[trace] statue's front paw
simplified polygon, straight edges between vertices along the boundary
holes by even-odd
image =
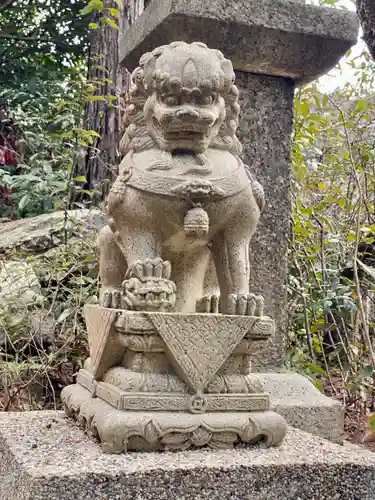
[[[227,314],[232,315],[238,315],[255,316],[262,317],[264,313],[264,299],[262,296],[253,294],[229,294],[228,299]]]
[[[220,297],[217,295],[207,295],[198,300],[196,306],[196,312],[199,313],[207,313],[218,314],[219,312],[219,301]]]
[[[166,312],[170,311],[174,308],[176,300],[176,288],[173,282],[164,278],[150,277],[146,280],[141,280],[133,277],[123,282],[123,295],[127,310],[128,309],[142,311],[157,311]]]
[[[140,281],[144,282],[152,278],[162,278],[166,280],[169,280],[171,273],[171,266],[168,261],[164,261],[160,258],[151,258],[140,260],[135,262],[133,266],[129,269],[126,278],[136,278]]]
[[[104,288],[101,292],[99,304],[103,307],[110,308],[119,309],[123,308],[122,292],[118,289],[114,288]]]

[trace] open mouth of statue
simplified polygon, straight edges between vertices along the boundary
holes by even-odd
[[[205,136],[206,135],[202,132],[197,131],[193,130],[177,130],[175,131],[169,131],[164,133],[164,136],[165,140],[171,141],[176,140],[203,140]]]
[[[163,137],[164,140],[172,142],[175,141],[202,141],[208,136],[209,132],[206,126],[200,126],[197,123],[194,127],[186,123],[181,123],[178,121],[174,123],[162,124],[153,116],[153,125],[158,134]]]

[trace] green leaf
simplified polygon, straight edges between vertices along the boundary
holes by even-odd
[[[19,202],[18,207],[18,208],[21,212],[26,208],[30,201],[30,195],[27,193],[23,195]]]
[[[113,20],[106,16],[103,19],[104,22],[112,27],[117,30],[119,29],[118,25]]]
[[[81,15],[86,15],[91,13],[96,10],[100,12],[103,10],[103,4],[102,0],[90,0],[87,6],[83,8],[80,12]]]
[[[90,0],[90,4],[92,4],[93,8],[101,12],[103,9],[103,1],[101,0]]]
[[[93,95],[89,95],[88,97],[87,95],[87,100],[90,101],[105,101],[105,98],[103,96]]]
[[[98,137],[100,138],[101,136],[97,131],[93,130],[86,130],[83,135],[86,136],[93,136]]]
[[[80,176],[76,177],[72,179],[74,182],[78,182],[87,183],[87,180],[85,176]]]
[[[374,372],[374,367],[370,364],[364,366],[363,372],[365,377],[372,377],[372,376]]]
[[[368,419],[368,423],[371,430],[371,431],[375,433],[375,413],[371,415]]]
[[[118,9],[114,8],[108,8],[108,10],[112,16],[117,17],[121,16],[120,15],[120,11]]]
[[[323,393],[323,385],[321,381],[317,379],[315,380],[314,380],[313,384],[319,391]]]
[[[365,100],[363,99],[359,99],[356,104],[355,111],[357,113],[359,113],[367,109],[368,106]]]
[[[82,16],[87,15],[93,12],[94,8],[90,1],[90,3],[80,11],[80,13]]]
[[[309,103],[305,102],[300,104],[300,114],[301,112],[302,116],[306,116],[308,115],[310,110],[310,107]]]

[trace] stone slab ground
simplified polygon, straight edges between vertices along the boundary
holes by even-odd
[[[0,415],[0,499],[5,500],[149,500],[155,499],[192,500],[216,499],[225,500],[279,500],[283,499],[318,500],[375,500],[375,454],[353,445],[342,446],[291,428],[281,448],[266,449],[261,445],[233,450],[219,451],[209,450],[173,453],[136,453],[125,455],[106,455],[101,452],[100,446],[86,436],[59,412],[7,413]]]

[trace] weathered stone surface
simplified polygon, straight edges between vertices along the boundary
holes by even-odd
[[[337,9],[329,9],[287,0],[243,0],[234,2],[226,0],[213,0],[209,2],[202,2],[198,0],[157,0],[151,2],[147,9],[127,31],[121,42],[120,57],[122,64],[130,70],[135,68],[141,55],[152,47],[178,40],[189,42],[197,40],[223,51],[226,56],[232,60],[235,69],[251,72],[292,78],[300,82],[310,81],[330,70],[356,41],[358,33],[358,21],[354,13]]]
[[[126,500],[178,500],[271,500],[299,499],[308,500],[373,500],[375,496],[375,454],[352,445],[340,446],[302,432],[291,429],[283,444],[278,448],[265,448],[261,445],[222,451],[197,451],[174,453],[136,453],[123,456],[103,455],[100,446],[56,412],[31,412],[27,413],[7,413],[0,415],[0,499],[5,500],[87,500],[91,499]]]
[[[260,411],[255,411],[255,407],[263,401],[257,401],[257,395],[233,395],[229,397],[225,395],[187,396],[188,404],[187,408],[181,408],[181,400],[186,398],[176,395],[169,398],[150,393],[122,395],[122,405],[115,407],[104,400],[103,395],[111,390],[108,384],[99,383],[96,392],[97,396],[93,398],[91,392],[78,384],[65,387],[62,397],[68,415],[76,418],[83,428],[100,439],[102,448],[105,453],[121,453],[129,451],[162,451],[185,450],[207,446],[213,449],[230,449],[238,442],[252,444],[266,437],[267,446],[278,446],[285,436],[286,428],[284,419],[279,415],[263,407]],[[244,411],[245,407],[243,403],[247,404],[249,411]],[[235,411],[229,411],[231,404]],[[103,392],[102,385],[107,386]],[[224,411],[218,411],[221,407]]]
[[[81,235],[85,232],[98,230],[105,225],[105,218],[100,210],[78,209],[51,213],[5,223],[0,225],[0,253],[11,253],[12,251],[19,250],[26,253],[35,254],[42,253],[52,248],[57,246],[65,241],[65,228],[68,238],[75,235]]]
[[[252,350],[252,345],[271,336],[274,322],[266,317],[213,314],[193,314],[127,311],[86,305],[85,316],[88,329],[90,357],[83,370],[79,371],[76,384],[64,388],[60,396],[67,414],[73,417],[86,429],[99,437],[103,450],[108,453],[119,453],[130,451],[184,450],[193,447],[230,448],[238,441],[252,443],[267,435],[267,445],[278,445],[286,434],[286,424],[284,418],[269,409],[269,396],[262,391],[256,391],[260,385],[255,382],[249,372],[249,354]]]
[[[181,379],[194,391],[200,393],[207,387],[217,373],[247,334],[257,319],[247,316],[229,316],[216,314],[176,315],[159,314],[150,315],[152,320],[167,348],[168,355]]]
[[[375,22],[375,3],[371,0],[357,0],[356,2],[358,15],[361,21],[363,32],[363,39],[367,44],[371,54],[374,59],[375,57],[375,28],[374,30]]]
[[[144,13],[127,32],[122,43],[122,63],[130,69],[134,67],[141,52],[157,44],[168,43],[174,38],[190,41],[199,40],[222,50],[226,56],[230,57],[236,70],[236,84],[239,90],[241,110],[238,135],[243,144],[244,161],[264,187],[266,203],[259,225],[251,244],[251,272],[252,290],[262,293],[265,300],[265,310],[276,322],[276,332],[274,340],[270,347],[254,356],[253,365],[263,370],[282,365],[287,327],[286,256],[290,214],[290,143],[293,115],[293,100],[295,83],[306,82],[327,71],[357,39],[358,24],[355,14],[336,9],[329,9],[286,0],[249,0],[238,3],[219,0],[203,3],[198,0],[162,0],[152,1]]]
[[[262,368],[282,365],[285,337],[287,330],[287,257],[288,235],[291,209],[290,202],[290,146],[293,118],[294,82],[287,79],[247,73],[236,71],[236,82],[239,87],[241,111],[238,136],[243,145],[244,161],[250,166],[251,170],[263,186],[266,202],[259,225],[250,244],[251,280],[252,289],[262,294],[265,300],[266,310],[276,323],[275,335],[267,349],[254,357],[254,365]]]
[[[194,313],[198,302],[202,297],[205,278],[210,257],[214,260],[220,292],[220,312],[224,314],[263,315],[263,298],[249,294],[249,244],[264,205],[263,189],[239,157],[241,146],[236,136],[240,108],[232,64],[220,52],[201,43],[174,42],[169,45],[157,48],[141,57],[139,67],[134,70],[127,111],[128,126],[122,141],[124,157],[119,167],[119,175],[111,189],[108,199],[109,227],[101,231],[100,244],[101,303],[107,307],[166,312]]]
[[[10,306],[24,307],[30,305],[38,305],[42,304],[44,299],[41,292],[41,286],[32,266],[28,262],[19,260],[13,260],[9,261],[4,261],[0,262],[0,304]]]
[[[309,380],[298,374],[289,372],[287,373],[252,373],[251,376],[254,384],[259,387],[259,392],[264,392],[269,394],[271,403],[271,409],[275,411],[284,417],[288,425],[309,433],[325,438],[338,443],[342,443],[345,437],[344,428],[344,407],[337,401],[324,395],[317,390]]]
[[[240,128],[249,167],[240,160],[241,145],[236,135],[240,112],[239,95],[232,64],[217,50],[212,50],[200,42],[188,43],[177,41],[144,54],[134,72],[126,110],[127,128],[121,142],[124,157],[108,198],[108,226],[103,229],[99,238],[101,287],[100,301],[102,308],[86,309],[91,358],[79,374],[76,385],[65,388],[62,397],[67,413],[99,437],[105,451],[184,449],[194,446],[229,447],[238,440],[248,443],[266,434],[269,444],[279,444],[287,431],[284,420],[266,407],[256,408],[254,404],[264,404],[264,391],[255,392],[260,385],[251,375],[251,357],[256,354],[259,367],[280,365],[283,354],[282,333],[286,331],[286,257],[289,214],[289,157],[294,85],[298,76],[272,69],[272,65],[257,67],[258,73],[270,72],[278,77],[249,74],[253,67],[236,65],[248,73],[237,71],[245,114]],[[271,6],[267,1],[262,2],[265,12],[255,9],[258,26],[266,23],[284,36],[304,5],[279,0]],[[264,345],[268,337],[251,337],[254,322],[264,322],[264,297],[257,295],[258,289],[265,290],[266,302],[276,319],[277,335],[272,347]],[[252,247],[254,274],[250,274],[249,245],[265,203],[264,190],[254,177],[252,168],[260,174],[267,186],[270,204],[264,223],[265,238]],[[211,4],[202,10],[228,22],[231,11],[225,2],[219,1],[218,11],[213,14]],[[297,23],[305,38],[287,41],[293,48],[312,47],[306,34],[311,27]],[[196,1],[169,0],[167,8],[200,9]],[[329,46],[328,54],[336,59],[345,44],[349,46],[350,36],[338,47]],[[217,279],[208,279],[210,256],[214,262]],[[291,407],[281,401],[275,407],[289,415]],[[305,386],[299,384],[293,393],[297,401]],[[326,41],[325,34],[314,25],[315,35]],[[288,68],[293,68],[294,58],[288,53]],[[201,297],[207,284],[212,296]],[[193,24],[197,29],[202,14],[197,14]],[[314,16],[322,15],[323,9],[313,9]],[[204,314],[196,313],[203,303]],[[295,411],[296,421],[304,415]],[[167,1],[158,4],[162,12]],[[243,27],[236,17],[238,31]],[[316,416],[305,421],[315,423]],[[251,10],[238,14],[246,17]],[[250,278],[254,293],[250,293]]]

